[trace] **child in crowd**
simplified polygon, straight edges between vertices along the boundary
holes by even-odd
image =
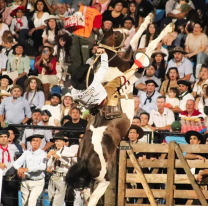
[[[10,30],[14,36],[18,41],[20,43],[25,43],[25,37],[26,35],[29,31],[28,25],[28,21],[26,16],[24,16],[25,11],[25,7],[21,6],[12,11],[11,16],[13,16],[13,19],[11,25]]]
[[[2,38],[2,46],[5,48],[2,49],[2,53],[6,55],[7,56],[11,55],[13,52],[13,45],[14,47],[13,37],[9,36],[6,38]]]
[[[179,106],[179,97],[178,99],[179,95],[179,90],[175,87],[171,87],[168,94],[166,98],[166,107],[169,108],[176,108],[174,107]]]

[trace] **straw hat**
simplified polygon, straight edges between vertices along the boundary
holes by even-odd
[[[60,20],[58,16],[53,15],[49,15],[48,20],[47,18],[44,22],[47,24],[50,19],[54,19],[56,22],[56,20]]]
[[[32,76],[32,75],[27,78],[29,79],[26,79],[24,83],[25,87],[27,87],[31,80],[34,79],[35,79],[37,83],[37,87],[40,87],[42,83],[40,79],[36,76]]]

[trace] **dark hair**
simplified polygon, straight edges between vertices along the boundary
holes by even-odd
[[[37,0],[34,5],[34,10],[37,11],[37,6],[38,2],[42,2],[43,4],[43,12],[48,12],[50,15],[50,12],[44,0]]]
[[[41,113],[43,112],[39,109],[35,109],[32,111],[32,114],[37,113],[43,114]]]
[[[74,110],[80,111],[79,112],[81,116],[82,114],[81,110],[77,107],[73,107],[70,112],[72,112]]]
[[[141,119],[141,115],[145,115],[148,116],[148,122],[150,118],[150,114],[146,112],[142,112],[140,115],[140,119]]]
[[[157,100],[160,99],[164,99],[166,102],[166,97],[164,96],[159,96],[158,95]]]
[[[203,28],[203,24],[202,26],[201,22],[197,21],[199,22],[195,22],[194,25],[195,27],[196,24],[200,25],[201,28]]]
[[[137,21],[136,16],[137,9],[137,5],[135,1],[133,1],[129,3],[128,7],[127,16],[129,16],[130,18],[131,13],[130,9],[130,5],[133,4],[135,5],[135,10],[134,17],[133,17],[135,21]]]
[[[178,75],[179,75],[178,68],[176,67],[173,67],[169,68],[167,73],[167,77],[170,81],[170,76],[169,78],[170,72],[171,70],[175,70]],[[180,78],[178,77],[175,79],[178,80]]]
[[[136,116],[134,116],[133,119],[137,119],[141,121],[140,117]]]
[[[0,13],[0,19],[1,19],[0,23],[2,23],[2,13]]]
[[[114,2],[112,7],[115,8],[116,4],[121,3],[123,7],[124,5],[123,0],[118,0]]]
[[[166,63],[163,56],[161,55],[163,57],[161,62],[160,63],[158,71],[159,69],[159,73],[157,77],[163,79],[164,79],[166,70]],[[155,56],[152,63],[152,66],[155,66],[157,69],[157,66],[155,58]]]
[[[155,29],[155,34],[154,32],[153,39],[152,40],[156,39],[157,35],[156,30],[156,25],[154,23],[150,23],[147,28],[146,33],[145,43],[145,47],[149,47],[148,46],[150,42],[150,39],[151,35],[149,31],[149,27],[152,25],[154,25]]]
[[[55,19],[56,24],[55,31],[55,33],[53,34],[58,35],[58,31],[62,29],[63,29],[63,25],[57,21]],[[46,35],[48,35],[48,31],[51,30],[49,26],[49,22],[48,20],[45,30],[46,28]]]
[[[22,57],[25,57],[24,48],[24,46],[20,44],[16,44],[14,47],[13,52],[12,54],[16,55],[16,51],[15,51],[18,46],[21,46],[23,49]]]
[[[6,38],[4,39],[6,40],[1,39],[6,43],[13,43],[13,37],[9,36]]]
[[[176,94],[176,98],[179,98],[179,95],[180,93],[177,87],[172,87],[168,90],[171,91]]]

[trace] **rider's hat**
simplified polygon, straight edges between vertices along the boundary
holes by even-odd
[[[86,79],[88,71],[88,70],[90,66],[89,64],[86,64],[82,65],[76,68],[72,73],[71,79],[71,83],[74,88],[78,90],[83,90],[87,89],[86,83]],[[94,77],[94,73],[93,70],[91,70],[89,76],[88,84],[90,87],[90,85],[93,81]]]

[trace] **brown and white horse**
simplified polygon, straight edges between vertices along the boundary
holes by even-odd
[[[132,94],[133,88],[133,84],[138,79],[133,76],[130,82],[131,84],[125,89],[120,90],[122,96],[126,96],[126,98],[121,98],[121,106],[123,113],[121,117],[116,119],[108,120],[105,117],[104,111],[101,109],[99,113],[92,117],[88,123],[84,137],[80,145],[78,156],[78,162],[70,168],[67,174],[66,181],[68,185],[69,190],[73,191],[75,189],[83,190],[89,188],[91,180],[97,181],[97,187],[90,196],[88,206],[96,206],[99,199],[105,192],[110,182],[112,175],[114,164],[114,160],[117,148],[121,140],[126,134],[131,124],[134,114],[134,103],[133,98],[128,98],[129,94]],[[173,28],[172,23],[163,30],[161,35],[155,40],[153,42],[147,50],[148,52],[152,52],[155,48],[157,44],[168,32],[172,32]],[[111,72],[111,68],[109,68],[108,73]],[[114,79],[117,75],[119,74],[114,74]],[[121,76],[123,71],[120,71]],[[130,68],[127,66],[126,70]]]

